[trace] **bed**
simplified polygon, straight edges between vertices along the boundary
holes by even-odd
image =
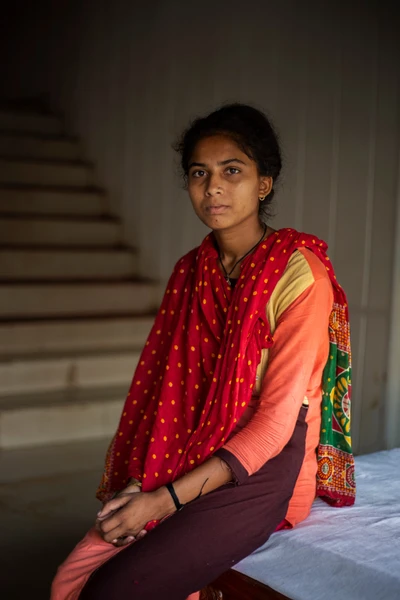
[[[356,505],[348,508],[334,508],[319,500],[315,501],[309,518],[292,530],[281,531],[273,535],[266,544],[215,581],[203,597],[211,599],[239,600],[400,600],[400,448],[356,457],[357,495]]]

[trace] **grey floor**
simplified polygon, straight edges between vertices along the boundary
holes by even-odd
[[[108,439],[95,442],[0,452],[0,509],[1,513],[0,560],[1,600],[48,600],[51,580],[58,565],[93,523],[100,505],[94,496],[100,477]]]

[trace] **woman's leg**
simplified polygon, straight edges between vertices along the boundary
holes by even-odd
[[[304,456],[306,429],[305,412],[302,408],[292,438],[282,452],[240,486],[226,485],[195,501],[157,527],[145,537],[105,563],[89,578],[78,600],[159,600],[164,597],[170,600],[183,600],[191,593],[202,588],[265,543],[285,516]]]

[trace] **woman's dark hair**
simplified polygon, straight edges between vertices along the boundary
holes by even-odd
[[[270,121],[260,110],[248,105],[236,103],[223,106],[205,117],[195,119],[183,133],[173,147],[180,155],[184,181],[186,186],[190,160],[196,145],[201,139],[219,134],[229,136],[249,158],[255,161],[260,176],[271,176],[273,180],[273,187],[270,193],[260,205],[259,215],[266,218],[271,216],[270,207],[274,194],[275,185],[279,177],[282,165],[282,160],[278,137]]]

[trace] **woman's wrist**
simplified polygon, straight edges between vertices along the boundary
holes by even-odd
[[[121,494],[127,494],[141,492],[141,483],[137,480],[133,478],[130,478],[126,486],[122,489],[117,491],[113,494],[111,499],[115,498]]]
[[[168,490],[164,485],[153,492],[155,503],[156,505],[157,519],[161,519],[177,511],[172,498]]]

